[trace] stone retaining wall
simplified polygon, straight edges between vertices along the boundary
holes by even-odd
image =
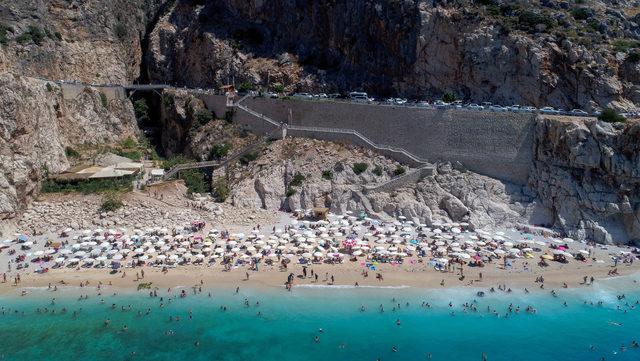
[[[291,111],[292,125],[332,128],[354,129],[376,143],[402,148],[430,162],[443,161],[457,161],[471,171],[518,184],[526,184],[530,167],[533,157],[533,134],[535,117],[530,114],[484,112],[461,110],[440,110],[321,101],[278,100],[261,98],[248,98],[242,103],[249,108],[279,122],[287,122]],[[343,139],[358,141],[347,135],[324,134],[289,130],[290,135],[305,136],[333,141]],[[237,113],[242,118],[238,121],[249,124],[256,121],[255,116]]]

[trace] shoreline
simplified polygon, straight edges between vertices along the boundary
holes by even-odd
[[[270,269],[254,272],[242,268],[224,271],[220,267],[184,266],[169,270],[166,274],[155,268],[128,268],[124,270],[126,277],[122,277],[123,271],[111,275],[108,269],[54,269],[44,274],[23,274],[17,287],[13,282],[0,283],[0,296],[13,296],[20,297],[23,290],[28,292],[24,297],[29,297],[34,289],[45,290],[57,288],[59,293],[64,293],[72,289],[81,294],[96,294],[99,283],[103,292],[114,290],[118,292],[149,292],[150,288],[138,290],[138,284],[151,282],[151,290],[156,288],[164,292],[168,289],[186,289],[188,293],[195,287],[225,289],[245,288],[287,292],[284,286],[288,273],[294,273],[293,293],[298,288],[311,289],[354,289],[360,287],[364,289],[395,289],[400,290],[413,289],[434,290],[467,289],[471,290],[497,288],[500,284],[515,291],[523,291],[526,287],[530,292],[539,291],[547,292],[563,289],[563,283],[567,283],[569,289],[588,289],[590,285],[581,284],[584,276],[594,277],[597,283],[634,278],[640,279],[640,266],[618,266],[619,276],[610,276],[606,273],[612,267],[588,265],[584,267],[566,266],[542,270],[534,268],[527,271],[505,271],[497,267],[493,269],[489,267],[465,270],[465,279],[461,281],[457,272],[441,272],[430,269],[407,269],[382,265],[378,272],[384,275],[384,281],[378,281],[371,273],[366,279],[362,275],[362,269],[355,264],[344,264],[340,265],[316,265],[312,268],[319,276],[317,283],[313,277],[302,278],[302,267],[297,265],[285,271]],[[544,276],[544,289],[540,289],[540,283],[534,282],[537,276]],[[145,277],[136,280],[136,272],[140,273],[144,269]],[[335,282],[325,281],[324,276],[335,276]],[[479,280],[479,272],[483,272],[483,279]],[[88,285],[81,287],[80,284],[87,281]],[[245,279],[249,272],[249,280]],[[440,285],[444,279],[444,286]]]

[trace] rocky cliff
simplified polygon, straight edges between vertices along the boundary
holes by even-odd
[[[610,124],[593,120],[575,121],[542,118],[537,121],[535,136],[535,157],[530,179],[531,186],[537,193],[539,198],[553,213],[555,225],[570,235],[580,239],[592,239],[602,242],[625,242],[629,240],[640,240],[640,122],[630,122],[626,124]]]
[[[65,151],[66,146],[109,144],[115,143],[137,133],[137,126],[131,103],[127,99],[104,102],[99,91],[87,87],[74,99],[64,99],[61,89],[56,84],[35,79],[11,74],[0,74],[0,155],[0,219],[12,217],[38,195],[41,178],[46,171],[59,172],[68,168],[69,164]]]
[[[633,49],[637,47],[638,27],[637,2],[627,1],[587,0],[580,4],[550,0],[536,1],[408,1],[355,0],[334,2],[319,1],[245,0],[183,1],[177,1],[150,33],[146,61],[149,79],[196,86],[214,86],[234,81],[249,87],[265,87],[279,83],[289,90],[343,91],[362,89],[378,95],[401,95],[419,98],[438,97],[447,90],[470,101],[491,101],[503,104],[522,104],[591,109],[606,105],[632,110],[640,99],[640,57]]]
[[[238,206],[257,207],[274,210],[309,209],[313,207],[327,207],[337,213],[364,211],[376,217],[387,219],[401,215],[420,223],[431,224],[435,222],[469,222],[473,227],[502,226],[515,225],[519,223],[544,223],[550,220],[549,215],[530,192],[521,187],[506,184],[491,178],[457,169],[448,163],[440,164],[436,175],[423,178],[416,184],[410,182],[390,193],[366,191],[364,186],[383,183],[393,177],[400,164],[370,151],[354,146],[304,139],[287,139],[272,143],[258,160],[235,173],[235,178],[230,202]],[[367,169],[358,175],[353,168],[358,163],[367,164]],[[406,172],[413,171],[405,167]]]
[[[22,75],[52,79],[77,80],[90,83],[130,83],[139,77],[146,27],[150,24],[166,0],[115,0],[111,1],[95,0],[82,1],[72,0],[22,0],[20,1],[5,1],[0,4],[0,72],[11,72]]]

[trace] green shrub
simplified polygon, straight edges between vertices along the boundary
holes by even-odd
[[[399,176],[404,174],[406,173],[406,169],[404,167],[400,166],[398,166],[393,172],[395,176]]]
[[[21,44],[25,44],[31,42],[37,45],[41,45],[46,36],[44,32],[40,28],[36,26],[30,25],[27,30],[16,38],[16,41]]]
[[[239,158],[240,165],[241,164],[245,166],[247,165],[258,158],[258,154],[254,152],[252,153],[248,153]]]
[[[636,48],[640,48],[640,41],[631,39],[617,39],[613,41],[613,49],[617,52],[627,52],[631,49]]]
[[[57,41],[62,41],[62,37],[61,33],[56,31],[56,32],[53,33],[54,36]]]
[[[125,26],[121,23],[116,23],[113,29],[114,34],[118,39],[122,41],[127,35],[127,30]]]
[[[254,86],[249,82],[247,82],[245,81],[240,84],[238,88],[240,92],[246,92],[252,90],[253,90]]]
[[[76,150],[69,146],[68,145],[65,149],[65,155],[69,158],[79,158],[80,156],[80,155]]]
[[[140,123],[144,123],[149,121],[149,107],[145,99],[139,99],[134,102],[134,110],[136,118]]]
[[[333,176],[333,172],[330,170],[324,170],[322,173],[322,178],[326,180],[332,180]]]
[[[167,93],[163,93],[162,96],[162,102],[164,107],[171,107],[173,103],[173,97]]]
[[[42,184],[41,191],[44,193],[55,193],[62,192],[66,193],[73,192],[79,192],[85,194],[101,193],[110,191],[119,192],[131,191],[132,187],[133,176],[125,176],[125,177],[106,179],[91,179],[78,181],[60,182],[50,179],[46,179]]]
[[[51,84],[49,83],[47,83],[46,86],[46,88],[48,92],[52,92],[53,90],[53,88]]]
[[[625,118],[613,109],[611,108],[605,108],[598,117],[599,120],[610,123],[616,123],[625,122],[626,120]]]
[[[554,19],[548,15],[528,10],[522,12],[519,14],[517,22],[520,29],[530,31],[534,31],[537,25],[541,24],[545,25],[546,29],[550,29],[554,27],[555,23]]]
[[[218,202],[225,202],[228,197],[230,194],[230,188],[228,183],[225,177],[218,177],[213,184],[213,190],[215,195]]]
[[[116,153],[120,156],[128,158],[134,161],[139,161],[142,157],[142,153],[138,150],[120,150]]]
[[[121,140],[120,146],[123,148],[131,149],[132,148],[136,148],[138,145],[136,141],[132,138],[131,137],[127,137],[127,138],[122,141]]]
[[[372,172],[374,175],[378,176],[382,176],[383,172],[383,168],[378,165],[376,165]]]
[[[209,187],[205,179],[205,175],[201,170],[195,169],[192,169],[179,172],[179,178],[183,180],[187,188],[188,194],[197,193],[204,193],[209,191]]]
[[[14,31],[12,27],[0,23],[0,44],[5,45],[8,43],[8,32],[9,32],[13,33]]]
[[[205,125],[214,118],[212,112],[207,109],[200,109],[202,110],[198,110],[195,114],[195,119],[198,126],[203,126]]]
[[[302,174],[298,173],[297,172],[289,183],[290,188],[291,187],[297,187],[301,186],[305,178]]]
[[[296,190],[294,188],[288,187],[290,188],[287,188],[285,195],[286,197],[290,197],[296,194]]]
[[[174,167],[175,166],[180,164],[192,162],[192,160],[182,155],[176,155],[164,160],[162,164],[162,168],[166,170],[168,170]]]
[[[588,8],[576,8],[571,10],[571,13],[573,17],[577,20],[585,20],[593,16],[593,10],[592,10]]]
[[[113,192],[108,192],[104,195],[100,209],[101,212],[108,212],[115,211],[124,206],[120,194]]]
[[[15,39],[18,43],[22,45],[32,42],[32,37],[30,33],[26,32],[25,32],[16,37]]]
[[[223,158],[227,156],[232,147],[230,144],[222,143],[224,144],[215,144],[212,148],[210,152],[209,158],[218,160]]]
[[[272,90],[277,93],[283,93],[285,89],[284,85],[279,83],[276,83],[272,85]]]
[[[354,163],[352,167],[353,171],[356,175],[358,175],[366,171],[368,167],[368,164],[364,163]]]
[[[100,92],[99,95],[100,95],[100,99],[102,106],[106,109],[108,109],[108,100],[106,94],[102,92]]]
[[[456,101],[456,95],[450,92],[445,92],[442,97],[442,100],[447,103],[451,103],[455,101]]]

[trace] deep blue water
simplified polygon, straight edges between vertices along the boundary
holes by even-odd
[[[626,307],[640,299],[640,293],[635,283],[619,288],[598,286],[581,290],[563,290],[556,299],[545,292],[526,295],[518,290],[512,294],[496,293],[479,299],[471,289],[438,290],[396,289],[294,289],[293,294],[280,290],[242,290],[235,296],[233,290],[215,289],[210,299],[207,294],[210,290],[168,303],[163,289],[165,308],[159,308],[160,298],[149,298],[146,293],[111,296],[104,296],[104,305],[96,295],[79,302],[72,291],[52,293],[38,290],[28,298],[0,298],[4,314],[0,316],[0,359],[7,360],[360,360],[425,360],[430,352],[433,360],[481,360],[484,352],[489,360],[599,360],[603,355],[608,360],[640,360],[640,350],[628,347],[633,339],[640,341],[640,306]],[[477,300],[477,312],[463,313],[461,304]],[[522,307],[520,313],[505,317],[509,303]],[[537,314],[527,314],[523,310],[529,304],[537,308]],[[584,304],[584,300],[603,301],[602,306]],[[500,318],[487,311],[487,306],[499,312]],[[617,300],[616,295],[624,292],[627,299]],[[431,308],[421,307],[423,301],[430,302]],[[36,308],[48,309],[47,313],[37,313]],[[107,328],[103,323],[107,317],[111,322]],[[57,299],[55,305],[49,304],[54,295]],[[385,309],[383,313],[378,310],[381,303]],[[625,352],[619,351],[622,344],[626,346]],[[243,305],[246,297],[251,306]],[[400,309],[392,310],[399,302]],[[225,304],[227,311],[219,310]]]

